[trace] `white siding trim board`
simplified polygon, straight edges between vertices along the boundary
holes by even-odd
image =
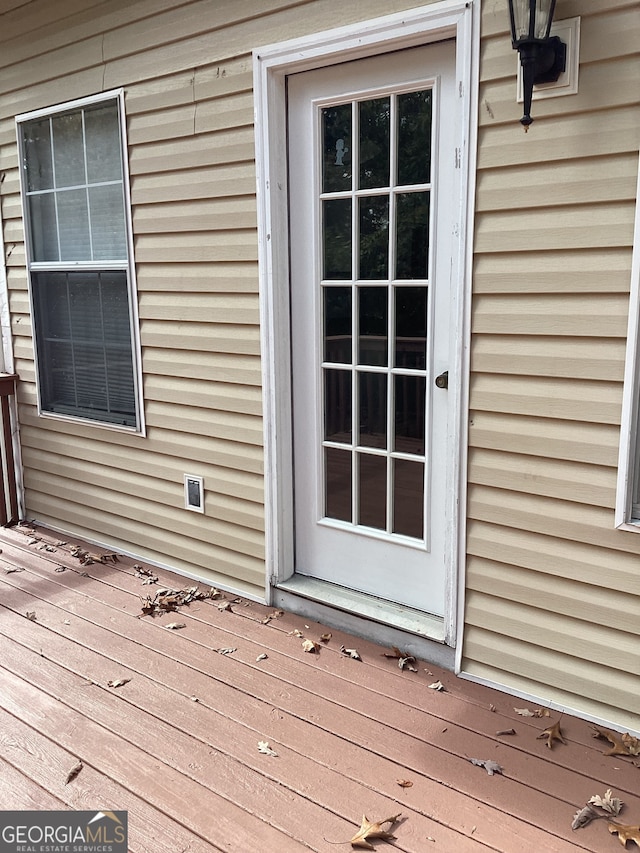
[[[620,530],[640,533],[640,432],[639,428],[640,410],[640,165],[639,163],[636,202],[636,212],[633,241],[626,357],[624,380],[616,499],[615,526]]]

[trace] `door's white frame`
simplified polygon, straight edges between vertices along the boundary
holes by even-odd
[[[476,154],[480,11],[480,0],[443,0],[430,5],[258,49],[253,52],[258,221],[261,340],[265,455],[266,598],[269,602],[273,586],[291,576],[294,566],[294,548],[291,440],[291,412],[289,300],[286,79],[290,74],[455,37],[456,41],[456,86],[461,101],[456,120],[456,166],[460,171],[460,195],[457,206],[459,250],[451,260],[452,299],[451,306],[452,340],[457,342],[449,372],[460,377],[451,432],[451,446],[457,450],[450,466],[452,477],[447,486],[447,573],[445,642],[460,647],[464,585],[467,420],[469,360],[472,246]]]

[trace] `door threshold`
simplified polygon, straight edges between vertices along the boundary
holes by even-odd
[[[396,646],[412,655],[452,670],[455,662],[455,651],[444,643],[445,633],[444,620],[439,617],[370,595],[345,588],[329,582],[295,573],[293,576],[274,587],[272,593],[272,603],[306,618],[318,621],[386,646]]]

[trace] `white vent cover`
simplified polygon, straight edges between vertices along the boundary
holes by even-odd
[[[195,475],[184,474],[184,481],[185,508],[192,511],[204,513],[204,488],[203,477]]]

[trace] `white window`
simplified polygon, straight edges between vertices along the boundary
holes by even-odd
[[[134,282],[122,92],[113,92],[17,117],[22,166],[22,184],[40,412],[141,430],[142,409],[139,397],[137,316]]]
[[[634,235],[627,344],[627,353],[624,384],[616,509],[616,526],[624,529],[640,531],[640,167],[639,169],[636,203],[636,218]]]

